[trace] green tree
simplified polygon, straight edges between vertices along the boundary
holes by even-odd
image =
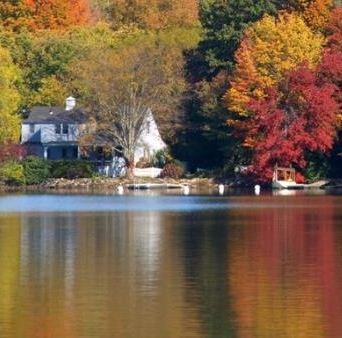
[[[234,54],[239,45],[242,36],[246,28],[256,21],[262,18],[263,14],[276,14],[276,7],[272,1],[268,0],[243,0],[241,1],[201,0],[199,10],[200,20],[203,30],[203,37],[199,45],[197,52],[198,57],[202,60],[204,74],[210,77],[216,75],[219,70],[224,69],[230,71],[234,68]]]
[[[236,1],[220,0],[201,0],[199,8],[199,16],[202,27],[201,39],[197,48],[187,51],[186,75],[191,87],[186,104],[187,114],[186,128],[193,131],[184,141],[183,148],[192,148],[189,157],[194,167],[215,165],[222,166],[224,161],[228,158],[240,157],[236,150],[237,149],[235,141],[232,137],[230,128],[226,124],[226,111],[223,104],[222,95],[227,89],[227,84],[230,74],[236,65],[234,55],[239,46],[242,37],[246,28],[261,18],[267,13],[275,14],[279,5],[275,1],[259,0],[255,1],[249,0]]]
[[[47,105],[55,103],[61,104],[60,98],[64,91],[69,89],[68,64],[81,53],[80,46],[74,43],[71,33],[67,34],[61,34],[49,32],[42,32],[38,35],[31,32],[23,32],[15,34],[8,32],[0,32],[0,39],[1,45],[5,46],[10,51],[13,61],[21,70],[22,80],[18,88],[20,92],[22,99],[21,103],[22,107],[30,107],[37,104],[43,104]],[[56,93],[60,88],[60,94]]]

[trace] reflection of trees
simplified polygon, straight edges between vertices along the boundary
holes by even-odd
[[[56,215],[43,214],[22,218],[20,238],[17,243],[21,243],[20,274],[20,297],[26,300],[16,321],[20,323],[21,337],[52,337],[74,338],[79,336],[152,338],[169,337],[175,338],[194,337],[199,338],[198,322],[195,313],[185,313],[182,272],[175,255],[177,249],[174,245],[173,236],[174,224],[172,218],[157,212],[129,212],[125,213],[100,213]],[[187,330],[190,326],[194,334]]]
[[[10,337],[12,332],[11,328],[15,326],[17,313],[15,312],[18,305],[18,282],[17,284],[19,273],[19,258],[20,250],[19,246],[20,230],[20,222],[19,218],[15,216],[9,217],[0,217],[0,222],[1,226],[0,231],[0,324],[0,336],[5,337]]]
[[[305,205],[299,207],[293,206],[289,207],[285,205],[274,208],[255,209],[240,215],[246,224],[241,227],[234,229],[234,238],[229,249],[229,284],[233,295],[236,314],[238,337],[258,337],[262,338],[269,337],[320,337],[329,338],[342,337],[342,325],[339,317],[342,309],[341,298],[340,278],[338,268],[336,235],[333,223],[334,206],[328,197],[306,200],[295,199],[297,203]],[[317,203],[317,205],[308,208],[308,203]]]
[[[211,212],[206,211],[202,213],[190,214],[183,214],[178,236],[181,238],[183,251],[181,254],[184,261],[185,269],[185,284],[187,287],[186,293],[187,301],[191,306],[199,309],[204,332],[206,332],[206,337],[235,337],[234,327],[230,324],[228,319],[232,317],[230,310],[230,296],[227,291],[226,284],[226,275],[227,271],[226,260],[226,247],[229,234],[227,222],[228,218],[225,212],[221,213],[217,211]]]

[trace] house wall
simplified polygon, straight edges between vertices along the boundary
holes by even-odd
[[[166,145],[163,141],[160,134],[156,123],[154,119],[151,111],[149,111],[146,118],[144,123],[142,126],[142,131],[137,141],[136,146],[135,153],[134,151],[135,162],[138,162],[140,158],[150,159],[154,156],[156,152],[166,147]]]
[[[27,124],[22,124],[22,143],[30,142],[31,143],[41,143],[58,142],[77,141],[78,129],[77,125],[71,124],[67,124],[67,133],[63,132],[63,124],[59,124],[60,132],[56,133],[56,124],[37,124],[33,125]]]
[[[53,160],[66,159],[75,159],[79,157],[79,151],[77,142],[78,130],[78,126],[73,124],[65,124],[65,127],[63,131],[63,124],[58,125],[60,129],[56,131],[56,124],[22,124],[22,138],[21,143],[26,144],[28,149],[27,150],[29,155],[33,155]]]

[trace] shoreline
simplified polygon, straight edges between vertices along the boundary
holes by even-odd
[[[218,185],[213,178],[186,178],[176,179],[147,178],[141,177],[133,179],[123,178],[94,177],[96,178],[88,178],[68,179],[62,178],[54,179],[50,179],[38,185],[31,185],[13,186],[4,184],[0,185],[0,192],[50,192],[83,193],[109,193],[116,192],[119,186],[121,186],[126,190],[128,190],[127,185],[138,184],[145,184],[149,183],[156,184],[165,184],[187,186],[193,191],[212,191],[218,188]],[[179,190],[179,188],[174,188],[168,190]],[[226,186],[228,189],[228,183]]]

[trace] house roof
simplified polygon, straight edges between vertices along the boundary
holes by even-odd
[[[23,120],[23,124],[45,124],[68,123],[85,123],[88,119],[87,114],[78,108],[74,108],[70,110],[66,110],[59,107],[36,106],[31,109],[27,118]]]

